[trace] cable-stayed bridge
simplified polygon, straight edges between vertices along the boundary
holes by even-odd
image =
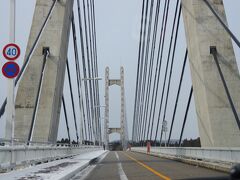
[[[130,87],[134,94],[134,100],[132,104],[126,97],[125,83],[128,76],[124,75],[124,67],[120,68],[120,79],[111,79],[109,73],[111,68],[106,67],[105,74],[105,104],[101,103],[100,79],[99,66],[101,62],[97,34],[96,0],[58,0],[48,1],[36,0],[34,13],[23,64],[19,74],[14,80],[7,80],[8,88],[8,95],[4,100],[0,110],[1,121],[5,121],[5,136],[1,138],[0,155],[1,170],[0,179],[150,179],[229,179],[230,168],[240,162],[240,125],[239,114],[240,110],[239,99],[240,80],[237,62],[234,52],[233,43],[239,50],[240,44],[238,39],[228,26],[223,1],[219,0],[177,0],[173,1],[149,0],[142,0],[139,32],[136,74],[131,73],[136,79],[135,84]],[[200,139],[195,145],[199,147],[186,147],[183,138],[191,104],[195,103],[196,113]],[[111,107],[109,101],[109,87],[113,85],[119,85],[121,90],[119,95],[121,107],[120,114],[113,117],[120,117],[119,127],[112,127],[110,122],[117,120],[108,115]],[[114,132],[120,134],[120,148],[123,152],[115,152],[109,151],[109,135]],[[15,43],[15,0],[11,0],[10,25],[10,43]],[[179,138],[174,141],[172,136],[176,127],[176,121],[180,120],[180,110],[183,115]],[[179,41],[180,21],[183,20],[186,39],[186,47]],[[65,140],[57,141],[60,131],[60,118],[64,119],[66,134]],[[235,166],[231,172],[232,180],[240,177]],[[183,92],[183,82],[189,75],[192,80],[185,84],[187,92]],[[127,117],[128,106],[133,106],[133,117]],[[190,74],[186,73],[186,64],[190,65]],[[74,46],[70,56],[69,42]],[[132,129],[128,132],[128,124],[132,124]],[[105,108],[104,117],[102,115],[101,107]],[[177,51],[182,52],[182,57],[178,56]],[[177,77],[172,74],[178,70]]]

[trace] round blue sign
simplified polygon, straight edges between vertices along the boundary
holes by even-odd
[[[6,62],[2,68],[2,72],[5,77],[10,78],[15,78],[19,73],[20,69],[17,63],[13,62],[7,62],[7,64]]]

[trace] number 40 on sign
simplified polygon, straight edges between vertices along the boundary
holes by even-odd
[[[18,45],[11,43],[12,44],[7,44],[3,49],[3,56],[8,60],[16,60],[20,55],[20,49]]]

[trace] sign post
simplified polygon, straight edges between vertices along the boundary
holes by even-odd
[[[14,91],[14,79],[8,79],[8,86],[7,84],[8,90],[7,100],[6,111],[6,137],[7,139],[11,139],[11,144],[13,147],[14,135],[14,122],[15,114]],[[3,54],[6,59],[9,58],[11,58],[7,60],[13,60],[14,58],[17,54],[18,53],[20,54],[20,49],[17,53],[17,49],[13,50],[10,45],[15,42],[15,7],[16,3],[15,0],[10,0],[10,27],[9,42],[12,43],[7,46],[9,47],[5,46]],[[12,70],[8,69],[10,70],[10,71],[5,71],[7,74]],[[17,59],[19,55],[16,58]],[[8,64],[8,68],[9,68],[9,66]]]
[[[9,120],[11,120],[12,124],[11,139],[11,144],[13,147],[14,137],[14,131],[15,109],[15,102],[14,98],[15,94],[14,83],[14,79],[9,79],[8,82],[9,82],[8,89],[9,87],[8,93],[8,97],[10,101],[9,102],[7,108]],[[11,0],[10,3],[10,30],[9,39],[11,43],[15,43],[15,25],[16,9],[15,11],[16,6],[16,2],[15,0]]]

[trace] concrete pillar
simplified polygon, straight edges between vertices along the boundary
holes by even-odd
[[[32,141],[50,142],[54,143],[57,139],[59,120],[61,105],[61,99],[63,91],[64,79],[68,45],[70,28],[71,17],[73,6],[73,0],[59,0],[56,5],[38,44],[27,68],[20,82],[16,99],[16,114],[15,137],[23,140],[27,140],[30,128],[37,91],[37,89],[40,77],[40,72],[43,60],[42,50],[44,46],[50,48],[50,56],[47,61],[45,75],[42,88],[40,102],[33,133]],[[50,1],[37,0],[30,34],[27,47],[26,54],[28,54],[39,31],[49,11],[51,5],[53,1],[49,0]]]
[[[213,14],[202,0],[182,0],[183,14],[187,44],[189,52],[189,57],[192,79],[194,96],[196,107],[201,144],[204,147],[240,147],[240,130],[239,130],[228,100],[213,57],[210,53],[210,46],[216,46],[219,54],[219,62],[230,92],[239,116],[240,114],[240,78],[231,40],[229,36]],[[210,2],[227,24],[226,17],[222,0],[210,0]]]

